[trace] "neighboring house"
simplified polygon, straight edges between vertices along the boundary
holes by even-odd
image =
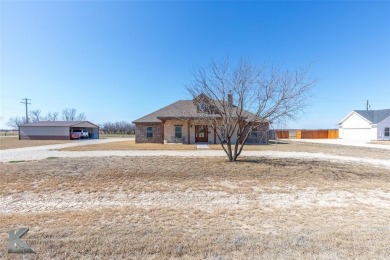
[[[90,135],[89,134],[90,138],[99,139],[99,127],[96,125],[88,121],[40,121],[32,123],[19,125],[19,140],[29,139],[32,140],[69,140],[71,130],[86,129]]]
[[[350,113],[338,124],[339,128],[339,138],[350,140],[363,140],[367,141],[376,140],[390,140],[390,109],[385,109],[381,110],[355,110]]]
[[[202,116],[202,111],[205,110],[196,103],[195,100],[180,100],[145,116],[133,121],[136,127],[136,135],[135,139],[136,143],[181,143],[185,144],[204,143],[216,144],[220,143],[215,132]],[[258,125],[250,134],[247,143],[268,143],[268,138],[267,132],[269,129],[269,123],[267,121]],[[222,118],[217,113],[209,115],[215,117],[216,122]],[[247,111],[245,111],[246,114],[254,116],[254,115]],[[238,139],[233,138],[232,142],[234,142]]]

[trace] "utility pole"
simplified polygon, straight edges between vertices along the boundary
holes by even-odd
[[[32,99],[25,98],[23,99],[22,99],[21,103],[25,104],[26,116],[26,122],[28,125],[28,105],[32,103],[28,103],[30,102],[28,101]]]
[[[370,110],[370,104],[368,99],[366,102],[366,109],[367,111]]]

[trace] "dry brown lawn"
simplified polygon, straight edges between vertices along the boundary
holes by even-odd
[[[171,144],[147,143],[137,143],[137,145],[133,139],[129,141],[122,141],[90,145],[86,145],[74,147],[64,148],[59,150],[66,151],[85,151],[106,150],[193,150],[197,149],[196,145]]]
[[[382,159],[386,159],[390,158],[390,150],[370,148],[363,148],[364,152],[363,155],[361,147],[357,147],[328,144],[291,142],[291,143],[260,145],[248,145],[244,146],[244,151],[270,151],[302,152],[321,153],[335,155],[339,155],[360,157],[363,156],[367,158]],[[193,150],[197,149],[195,145],[165,144],[152,144],[150,143],[136,144],[134,140],[129,141],[122,141],[91,145],[85,145],[60,149],[64,151],[84,151],[107,150]],[[210,150],[222,150],[221,145],[209,145]]]
[[[4,131],[0,131],[0,136],[18,136],[18,131],[14,131],[2,130]]]
[[[286,143],[263,145],[245,145],[243,150],[252,151],[266,151],[273,150],[277,151],[296,152],[322,153],[332,155],[350,156],[357,157],[361,157],[379,159],[386,159],[390,158],[390,150],[363,147],[328,144],[312,143],[304,142],[286,142]],[[220,145],[210,145],[210,148],[217,150],[222,149]]]
[[[16,137],[0,137],[0,150],[18,148],[47,145],[56,144],[68,143],[73,141],[67,140],[19,140],[17,135]]]
[[[358,165],[345,165],[326,162],[285,159],[243,158],[238,163],[229,163],[223,158],[121,157],[76,159],[56,158],[30,162],[0,164],[0,245],[0,258],[21,259],[6,254],[7,232],[14,228],[29,227],[28,242],[39,254],[25,257],[28,259],[170,259],[174,258],[195,259],[390,259],[390,175],[388,169]]]

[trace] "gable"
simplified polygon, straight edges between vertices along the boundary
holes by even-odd
[[[87,121],[82,121],[84,122],[77,123],[71,126],[72,127],[77,127],[92,128],[98,128],[98,126],[91,123]]]
[[[358,114],[354,112],[352,112],[344,119],[338,124],[345,128],[371,128],[371,122],[370,122],[366,119]]]

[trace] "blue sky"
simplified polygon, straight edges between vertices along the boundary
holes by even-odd
[[[1,3],[1,53],[1,105],[0,128],[7,128],[5,124],[11,116],[24,116],[24,105],[19,102],[26,97],[31,99],[30,109],[40,109],[44,115],[70,107],[86,114],[88,120],[95,123],[111,121],[131,121],[180,99],[190,99],[184,86],[192,80],[191,69],[197,66],[207,66],[211,59],[222,60],[227,57],[234,61],[241,58],[250,59],[253,63],[279,66],[294,69],[311,65],[310,74],[318,79],[310,105],[300,120],[288,123],[287,128],[333,128],[351,109],[365,109],[365,100],[369,99],[372,109],[390,108],[390,1],[369,1],[365,2],[347,1],[232,2],[216,1],[191,2],[85,1],[3,1]]]

